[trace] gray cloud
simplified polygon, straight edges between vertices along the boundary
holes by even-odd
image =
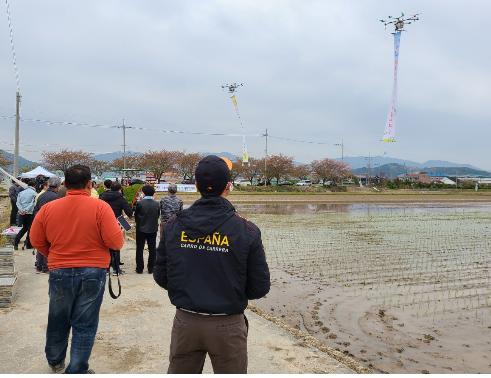
[[[445,159],[469,163],[491,169],[485,154],[491,135],[490,126],[491,51],[487,47],[486,19],[491,9],[488,1],[361,1],[88,1],[80,2],[11,0],[23,100],[22,110],[25,117],[109,124],[120,123],[123,117],[129,125],[190,131],[241,132],[230,101],[219,85],[231,81],[245,81],[238,95],[241,112],[248,133],[261,134],[266,127],[272,135],[328,142],[323,146],[271,140],[270,148],[273,153],[284,152],[304,161],[327,156],[339,156],[339,149],[332,145],[344,137],[347,155],[383,154],[415,160]],[[117,130],[49,126],[26,122],[22,126],[22,142],[43,147],[24,146],[20,151],[26,156],[38,159],[40,150],[57,148],[62,145],[100,152],[120,150],[121,132]],[[399,84],[398,142],[390,145],[380,143],[389,104],[392,78],[392,38],[377,20],[390,14],[398,14],[402,9],[407,13],[423,11],[422,20],[401,37]],[[240,138],[181,136],[129,130],[129,149],[141,151],[151,148],[171,148],[201,151],[230,151],[240,154]],[[11,63],[7,26],[5,21],[0,33],[0,114],[14,114],[15,84]],[[0,120],[0,143],[12,141],[13,120]],[[251,137],[248,141],[251,155],[263,156],[264,139]]]

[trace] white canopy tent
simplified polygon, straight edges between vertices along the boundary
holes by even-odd
[[[50,177],[57,176],[44,168],[40,166],[38,166],[32,170],[21,174],[21,178],[35,178],[40,175],[42,175],[46,177]]]

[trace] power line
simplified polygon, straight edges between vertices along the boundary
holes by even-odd
[[[270,134],[268,134],[269,137],[275,139],[293,142],[300,143],[310,144],[325,145],[330,145],[330,143],[326,142],[321,142],[308,140],[304,140],[291,138],[275,136]]]
[[[189,131],[178,130],[164,129],[151,128],[136,126],[127,126],[125,127],[141,131],[153,131],[168,134],[194,135],[213,136],[241,137],[243,136],[243,134],[225,133],[221,133]],[[83,122],[63,121],[54,121],[41,119],[31,118],[22,118],[22,120],[26,122],[41,123],[49,125],[74,126],[78,127],[97,128],[104,128],[108,129],[115,128],[120,128],[123,126],[119,125],[93,124]],[[255,137],[261,137],[261,134],[249,134],[246,136]],[[0,118],[8,118],[11,116],[0,116]]]
[[[264,137],[264,134],[246,134],[248,135],[233,133],[205,132],[195,131],[189,131],[166,129],[151,128],[138,126],[125,126],[126,129],[131,129],[141,131],[145,131],[158,132],[166,134],[186,135],[209,136],[240,137],[246,136],[249,137]],[[56,121],[34,118],[21,118],[22,121],[27,122],[46,124],[52,126],[70,126],[92,128],[103,128],[107,129],[122,128],[122,125],[93,124],[84,122],[68,121]],[[279,140],[298,143],[321,145],[332,145],[328,142],[315,141],[303,139],[299,139],[277,136],[268,134],[268,137]],[[0,118],[7,119],[13,118],[16,116],[0,115]]]
[[[12,22],[11,17],[10,6],[8,0],[5,0],[6,10],[7,17],[10,35],[10,42],[12,54],[12,59],[14,70],[16,82],[17,92],[20,92],[20,81],[16,58],[16,52],[14,43],[14,39]]]

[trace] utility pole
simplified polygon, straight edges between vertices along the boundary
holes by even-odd
[[[371,169],[371,157],[370,152],[368,158],[364,158],[368,160],[367,169],[367,187],[370,183]]]
[[[264,168],[264,172],[265,186],[267,186],[267,167],[268,149],[268,131],[267,127],[264,135],[263,135],[265,138],[265,151]]]
[[[341,143],[337,143],[333,145],[336,146],[340,146],[341,148],[341,152],[342,156],[341,159],[342,157],[342,162],[344,162],[344,143],[342,138]]]
[[[119,128],[123,130],[123,177],[126,173],[126,129],[130,129],[134,127],[124,125],[126,124],[125,123],[125,120],[124,118],[121,126],[114,126],[115,128]]]
[[[19,91],[17,91],[16,94],[16,114],[15,133],[14,150],[13,173],[13,177],[17,177],[19,173],[19,140],[20,118],[20,108],[21,96]]]
[[[123,169],[125,172],[126,168],[126,131],[125,120],[123,119],[122,125],[123,135]]]

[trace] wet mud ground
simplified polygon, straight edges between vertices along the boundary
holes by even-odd
[[[272,272],[272,289],[266,299],[257,303],[258,307],[288,323],[292,327],[309,333],[327,345],[357,359],[376,372],[407,373],[491,373],[491,209],[489,205],[464,205],[454,206],[435,204],[426,206],[376,205],[338,207],[331,205],[293,207],[289,209],[263,206],[238,206],[240,212],[260,226],[268,259]]]

